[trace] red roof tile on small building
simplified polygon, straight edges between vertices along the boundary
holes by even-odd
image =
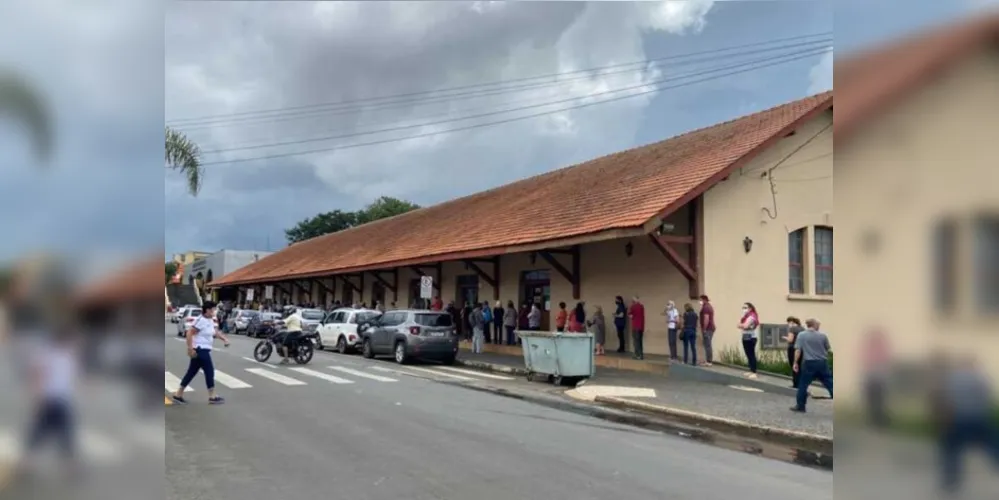
[[[637,234],[641,227],[669,207],[683,203],[696,191],[704,191],[726,174],[726,169],[737,167],[804,122],[833,105],[830,91],[649,145],[624,151],[440,204],[295,244],[212,282],[213,287],[333,275],[368,270],[495,255],[571,244],[574,238],[608,239]]]
[[[834,133],[837,143],[847,139],[862,123],[904,98],[912,91],[921,87],[988,43],[999,43],[999,12],[988,15],[979,15],[965,21],[914,34],[898,41],[877,47],[836,61],[834,68],[836,93],[839,98],[834,126]]]

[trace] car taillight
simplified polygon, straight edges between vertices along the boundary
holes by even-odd
[[[409,332],[412,335],[420,335],[421,330],[420,327],[419,327],[413,326],[415,327],[410,327]]]

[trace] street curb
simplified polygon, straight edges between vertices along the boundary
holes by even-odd
[[[619,424],[637,427],[651,431],[660,432],[711,444],[726,434],[792,448],[788,454],[780,459],[796,464],[824,469],[832,469],[833,457],[831,439],[778,429],[773,433],[760,433],[750,436],[745,432],[733,432],[732,428],[705,426],[703,420],[686,421],[671,414],[639,411],[629,407],[617,407],[613,402],[599,400],[607,398],[598,397],[596,402],[584,402],[555,395],[483,385],[472,385],[455,382],[444,382],[453,385],[480,392],[493,394],[555,409],[587,415]],[[741,450],[753,454],[758,454],[755,446],[744,446]],[[790,441],[780,434],[793,435],[800,439]],[[801,440],[806,436],[820,438],[816,441]],[[737,429],[744,431],[747,423]],[[715,417],[710,417],[717,420],[725,420]]]
[[[738,420],[731,419],[632,400],[609,396],[597,396],[594,402],[616,408],[639,411],[645,413],[663,415],[672,419],[720,431],[778,441],[784,444],[805,447],[809,449],[831,453],[833,446],[833,438],[809,433],[760,425]]]
[[[464,360],[460,358],[456,360],[456,364],[457,364],[471,368],[475,368],[483,370],[506,374],[521,376],[526,376],[528,372],[525,368],[513,367],[506,365],[490,363],[473,360]]]

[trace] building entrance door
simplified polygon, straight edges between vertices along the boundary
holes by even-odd
[[[456,302],[456,307],[461,308],[467,304],[474,308],[474,304],[479,303],[479,298],[478,294],[479,288],[479,277],[476,275],[463,275],[457,277]]]
[[[372,285],[372,294],[371,307],[375,307],[375,304],[381,304],[384,309],[388,309],[388,305],[385,301],[385,287],[379,282],[375,281]]]
[[[551,306],[550,272],[547,270],[535,270],[522,273],[521,280],[521,304],[525,303],[536,304],[542,312],[541,325],[542,331],[549,331],[549,313]]]

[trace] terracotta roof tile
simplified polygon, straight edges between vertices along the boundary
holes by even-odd
[[[980,15],[965,21],[918,33],[900,40],[835,61],[835,83],[838,102],[834,127],[834,132],[837,142],[846,139],[860,123],[904,96],[910,91],[942,73],[944,69],[988,43],[999,41],[999,12],[989,15]]]
[[[755,152],[760,146],[818,110],[832,106],[831,91],[662,141],[606,156],[479,193],[293,245],[214,281],[211,286],[273,281],[284,278],[329,275],[358,270],[469,257],[468,252],[499,254],[517,250],[515,246],[535,244],[618,229],[636,229],[741,158]],[[481,231],[484,220],[489,222],[490,231]]]
[[[97,282],[84,287],[76,295],[77,303],[82,306],[114,306],[127,301],[150,301],[161,300],[164,295],[164,259],[162,255],[157,255],[135,263]]]

